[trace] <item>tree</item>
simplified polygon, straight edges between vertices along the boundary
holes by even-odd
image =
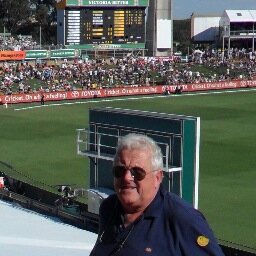
[[[184,53],[186,52],[188,47],[191,46],[191,23],[190,19],[185,19],[187,20],[174,20],[173,31],[173,37],[174,41],[179,43],[178,50],[182,51]]]
[[[2,24],[6,27],[9,32],[15,35],[18,29],[18,28],[28,20],[31,14],[30,9],[30,4],[28,0],[19,0],[19,3],[15,0],[1,0],[0,3],[0,15]]]
[[[33,36],[35,38],[39,41],[39,28],[41,28],[42,42],[44,44],[48,44],[55,43],[56,41],[56,14],[55,1],[53,0],[30,0],[33,4],[34,8],[34,10],[33,14],[35,23],[34,22],[34,27],[36,30],[34,28]]]
[[[6,28],[8,32],[15,36],[20,34],[27,35],[32,35],[39,42],[39,29],[41,26],[42,32],[42,39],[43,43],[50,43],[54,42],[56,31],[56,16],[55,1],[53,0],[0,0],[0,24]]]

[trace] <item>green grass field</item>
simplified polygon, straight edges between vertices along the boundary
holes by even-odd
[[[200,172],[199,193],[199,208],[205,214],[218,238],[256,248],[256,223],[255,219],[256,199],[256,160],[255,156],[256,150],[256,91],[251,91],[191,96],[187,95],[175,96],[130,99],[126,98],[122,101],[115,100],[111,101],[95,100],[91,103],[89,100],[81,102],[84,104],[56,105],[27,109],[20,109],[37,105],[14,105],[5,110],[1,105],[0,112],[0,132],[1,136],[0,151],[0,161],[11,164],[20,173],[11,173],[23,179],[48,185],[65,184],[74,184],[78,187],[87,187],[88,159],[76,155],[76,129],[87,127],[88,123],[88,114],[89,108],[106,106],[197,116],[201,118]]]

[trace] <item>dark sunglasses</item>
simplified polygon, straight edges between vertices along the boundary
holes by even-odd
[[[134,167],[128,168],[125,166],[114,166],[113,169],[113,174],[115,178],[119,178],[123,177],[126,171],[129,170],[131,174],[131,175],[135,180],[139,181],[143,180],[148,173],[142,168],[140,167]]]

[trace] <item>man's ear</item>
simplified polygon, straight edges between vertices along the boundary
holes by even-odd
[[[164,175],[162,170],[158,170],[160,171],[157,171],[156,177],[158,185],[159,184],[162,182]]]

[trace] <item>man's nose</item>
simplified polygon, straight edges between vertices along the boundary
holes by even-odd
[[[123,179],[132,180],[134,179],[134,177],[131,172],[130,169],[126,169],[124,172],[123,177]]]

